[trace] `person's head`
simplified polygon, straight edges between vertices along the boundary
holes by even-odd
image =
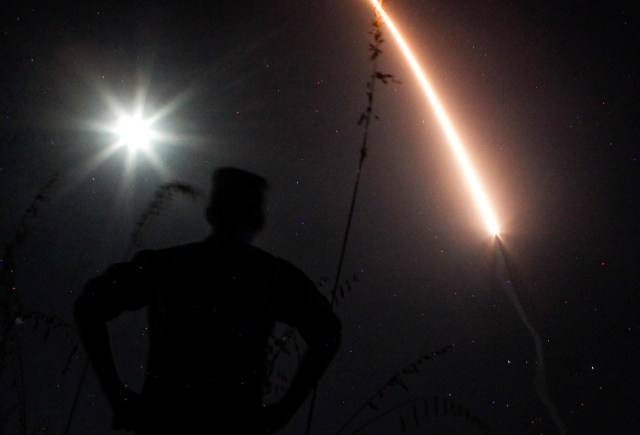
[[[206,210],[206,216],[215,233],[247,241],[251,241],[263,227],[265,220],[264,206],[267,183],[265,179],[255,174],[239,169],[231,167],[223,167],[214,172],[212,180],[212,187],[209,205]]]

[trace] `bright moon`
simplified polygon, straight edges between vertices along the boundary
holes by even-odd
[[[167,144],[177,144],[177,135],[167,130],[168,125],[163,121],[179,107],[186,99],[187,95],[180,95],[158,108],[145,104],[146,89],[138,89],[132,107],[128,108],[119,101],[109,92],[103,91],[106,102],[110,110],[108,114],[110,119],[100,122],[89,122],[89,129],[96,132],[105,133],[105,139],[110,141],[86,163],[86,172],[92,171],[117,154],[123,157],[124,169],[123,181],[127,184],[133,182],[133,174],[140,161],[149,163],[153,169],[166,178],[171,177],[171,172],[162,157],[162,153],[167,150]]]
[[[119,144],[128,146],[130,150],[134,151],[147,148],[150,144],[155,135],[150,122],[144,119],[139,115],[132,116],[124,115],[118,121],[114,132],[119,135]]]

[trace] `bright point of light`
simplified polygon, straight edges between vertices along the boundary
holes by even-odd
[[[150,122],[144,119],[139,115],[129,116],[131,115],[124,115],[119,119],[115,128],[115,132],[119,137],[119,144],[128,146],[133,151],[140,149],[147,148],[155,135]]]
[[[168,149],[168,145],[177,145],[179,136],[174,132],[170,132],[169,128],[173,123],[166,119],[187,99],[187,94],[181,95],[160,106],[148,103],[146,97],[147,93],[145,87],[136,90],[130,104],[124,104],[109,91],[103,90],[103,96],[109,110],[105,112],[103,121],[87,121],[89,129],[97,133],[104,133],[99,138],[104,145],[93,157],[86,162],[83,172],[90,173],[108,160],[116,156],[121,157],[124,164],[123,183],[129,186],[135,181],[134,174],[136,170],[143,170],[149,166],[167,179],[173,175],[165,163],[166,159],[162,156]]]
[[[371,0],[376,10],[380,13],[413,70],[440,122],[444,130],[450,144],[462,168],[465,177],[470,187],[477,204],[485,221],[488,230],[494,235],[498,235],[499,228],[486,197],[468,157],[457,134],[452,125],[443,107],[421,68],[414,56],[393,22],[386,13],[378,0]]]

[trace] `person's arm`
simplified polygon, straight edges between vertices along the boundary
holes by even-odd
[[[298,371],[285,394],[277,404],[270,406],[265,410],[268,430],[276,430],[282,428],[294,415],[315,387],[337,352],[341,338],[341,325],[335,314],[331,313],[316,325],[307,324],[299,326],[298,329],[303,339],[307,343],[308,347],[301,361]]]
[[[97,285],[94,280],[85,287],[85,291],[76,301],[74,307],[76,322],[82,343],[100,384],[109,402],[113,406],[120,398],[126,389],[117,372],[112,353],[110,339],[107,322],[120,313],[107,313],[94,296]]]
[[[126,387],[118,374],[112,352],[109,332],[107,323],[130,306],[132,302],[126,298],[131,298],[129,289],[135,274],[135,266],[131,264],[118,264],[113,266],[103,275],[88,282],[74,305],[75,318],[81,340],[100,384],[114,412],[113,429],[134,429],[135,423],[140,401],[140,396]]]
[[[285,394],[279,402],[265,407],[265,417],[268,430],[273,431],[281,428],[291,419],[313,390],[324,373],[338,350],[341,338],[341,324],[338,318],[334,313],[328,301],[308,278],[298,269],[289,264],[281,268],[279,282],[282,291],[277,293],[278,297],[275,308],[279,313],[279,319],[296,328],[308,347],[302,359],[297,372]]]

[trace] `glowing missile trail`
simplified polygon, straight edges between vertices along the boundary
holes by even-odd
[[[513,280],[505,251],[498,236],[499,228],[470,162],[459,139],[438,98],[408,46],[392,21],[383,9],[381,3],[377,0],[371,0],[372,4],[386,23],[412,68],[418,79],[445,132],[448,139],[461,166],[488,228],[491,233],[496,236],[499,257],[502,261],[499,265],[499,274],[507,295],[514,306],[519,317],[532,336],[535,346],[538,363],[536,371],[536,388],[538,396],[545,406],[559,434],[564,435],[567,431],[549,394],[544,367],[544,360],[542,339],[525,312],[522,304],[513,285]]]
[[[412,68],[439,120],[458,160],[475,199],[480,209],[488,230],[494,235],[498,235],[499,228],[488,201],[484,193],[473,168],[460,140],[435,92],[426,77],[419,64],[393,22],[386,13],[378,0],[371,0],[374,6],[383,18]]]

